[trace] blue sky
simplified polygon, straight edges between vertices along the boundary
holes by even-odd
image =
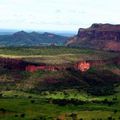
[[[93,23],[106,23],[119,24],[120,22],[120,0],[0,0],[0,28],[3,29],[21,29],[26,30],[30,29],[35,30],[47,30],[66,31],[77,31],[79,27],[88,27]]]

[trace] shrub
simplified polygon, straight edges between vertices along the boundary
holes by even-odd
[[[20,116],[21,116],[22,119],[23,117],[24,119],[25,115],[23,112]]]
[[[114,110],[114,114],[118,113],[117,112],[117,110]]]
[[[31,97],[33,96],[28,96],[29,99],[33,98]]]
[[[115,97],[111,100],[116,101],[117,99],[117,97]]]
[[[46,120],[46,117],[44,116],[40,116],[40,120]]]
[[[81,120],[83,120],[83,118],[78,119]]]
[[[0,93],[0,97],[2,97],[2,95],[4,94]]]
[[[0,111],[4,113],[6,112],[6,109],[2,108],[0,108]]]
[[[112,120],[114,119],[110,116],[109,118],[108,116],[108,120]]]
[[[31,100],[31,103],[35,103],[35,100]]]
[[[15,115],[15,117],[18,117],[18,115]]]
[[[18,95],[14,95],[14,97],[18,97]]]
[[[73,113],[69,116],[71,116],[73,120],[77,120],[77,114],[75,113]]]

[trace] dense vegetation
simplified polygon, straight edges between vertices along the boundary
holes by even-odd
[[[24,71],[15,70],[11,70],[4,68],[1,64],[0,69],[0,119],[3,120],[63,120],[119,120],[120,118],[120,76],[112,72],[111,69],[119,69],[119,67],[114,65],[109,65],[111,66],[106,65],[98,67],[93,67],[85,72],[81,72],[76,70],[72,68],[60,71],[37,71],[32,73]],[[7,55],[13,57],[24,56],[24,60],[32,61],[36,62],[35,55],[38,55],[37,60],[41,61],[41,59],[45,60],[43,56],[51,56],[56,59],[56,55],[63,55],[68,56],[66,55],[71,54],[74,56],[67,57],[67,61],[71,58],[73,63],[81,58],[82,55],[86,57],[83,58],[95,59],[92,55],[99,57],[101,59],[106,59],[116,57],[118,53],[105,52],[90,50],[85,50],[77,48],[56,47],[52,48],[52,47],[47,48],[43,47],[44,48],[0,48],[0,55]],[[64,59],[65,57],[61,56],[58,60]],[[27,58],[28,56],[32,56],[32,58]]]
[[[48,46],[52,44],[59,45],[63,45],[66,41],[69,38],[67,37],[66,37],[50,33],[45,32],[45,33],[34,32],[28,33],[24,31],[20,31],[13,34],[7,35],[0,35],[0,46],[4,46],[8,47],[9,46],[13,47],[14,45],[14,47],[17,46],[43,46],[48,45]]]

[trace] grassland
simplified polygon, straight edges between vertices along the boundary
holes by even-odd
[[[84,99],[84,101],[88,101],[85,104],[81,105],[75,105],[69,104],[62,106],[54,104],[45,97],[47,97],[57,99],[60,97],[59,93],[55,94],[56,93],[52,93],[46,96],[42,94],[33,94],[24,92],[16,91],[2,91],[3,96],[0,100],[0,105],[1,109],[0,119],[3,120],[19,120],[17,119],[24,120],[55,120],[59,119],[62,120],[74,120],[72,119],[78,120],[82,119],[85,120],[100,119],[104,120],[108,120],[112,118],[116,120],[119,120],[120,114],[120,92],[113,96],[106,96],[102,97],[88,96],[82,93],[82,94],[75,92],[70,92],[70,97],[71,95],[74,99],[76,95],[79,96],[79,100]],[[96,99],[100,101],[103,99],[112,100],[116,95],[117,97],[117,99],[115,104],[111,105],[100,103],[102,102],[96,103],[90,102],[93,98],[94,100]],[[71,99],[69,97],[67,98],[64,94],[64,98],[69,99]],[[86,100],[86,96],[88,97]]]
[[[71,48],[63,47],[49,47],[27,48],[23,47],[25,48],[18,47],[20,48],[0,48],[0,57],[4,57],[17,58],[21,58],[27,61],[35,62],[39,63],[40,62],[50,64],[60,64],[69,63],[73,63],[80,60],[100,60],[107,59],[115,57],[119,55],[119,53],[110,52],[94,50],[90,49]]]
[[[115,70],[120,68],[117,66],[112,65],[108,66],[101,66],[101,70],[97,70],[99,68],[91,68],[88,72],[84,73],[77,71],[38,71],[33,73],[17,71],[12,71],[4,69],[0,65],[0,120],[120,120],[120,87],[119,76],[109,71],[109,69]],[[39,63],[58,64],[73,63],[80,60],[94,60],[98,59],[100,60],[113,58],[120,55],[118,53],[101,51],[85,49],[74,48],[58,47],[45,47],[39,48],[0,48],[0,57],[20,58],[26,61],[36,62]],[[102,70],[104,67],[108,68],[108,70]]]

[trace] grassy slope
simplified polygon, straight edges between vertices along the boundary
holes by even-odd
[[[72,48],[60,47],[42,47],[40,48],[0,48],[0,56],[3,57],[4,57],[21,58],[27,61],[37,62],[41,62],[51,64],[55,64],[72,63],[81,60],[89,60],[108,59],[116,56],[120,54],[116,53],[114,53],[102,51],[98,51],[87,49]]]

